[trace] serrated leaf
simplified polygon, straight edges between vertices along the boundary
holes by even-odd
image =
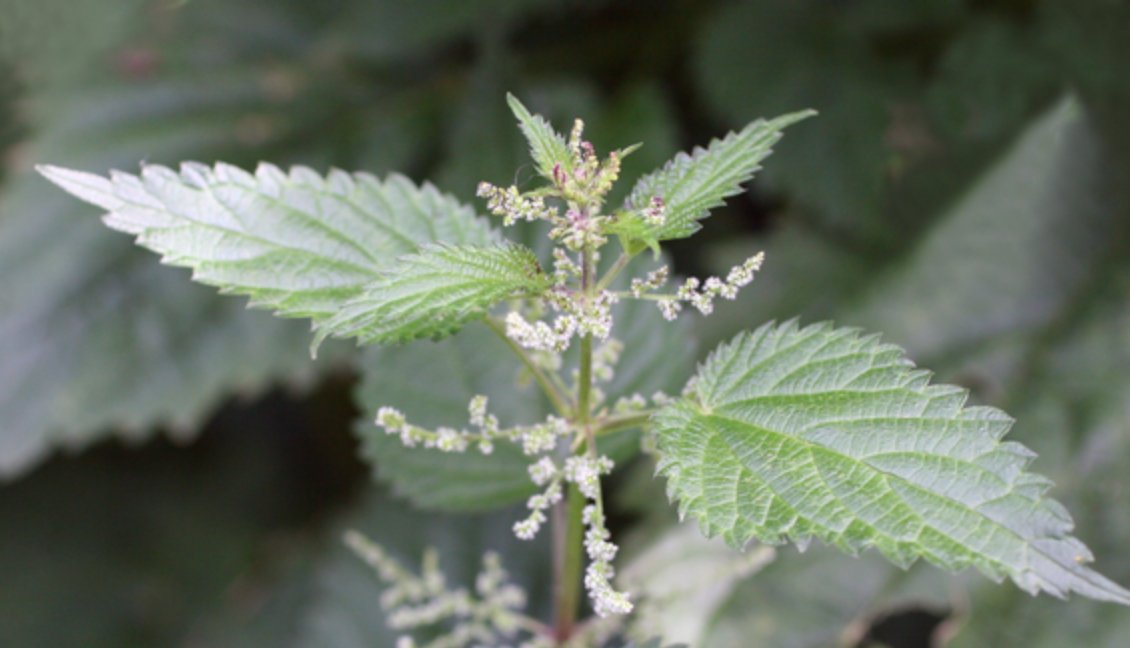
[[[560,166],[567,173],[571,166],[571,155],[563,137],[553,129],[546,119],[539,115],[532,115],[514,95],[507,93],[508,105],[518,120],[521,131],[529,143],[531,156],[536,163],[540,174],[549,180],[553,180],[553,171],[556,166]]]
[[[955,386],[929,385],[929,372],[914,369],[899,347],[879,343],[874,336],[861,337],[855,329],[834,329],[825,324],[799,328],[793,323],[768,324],[716,350],[696,375],[693,397],[678,400],[655,416],[663,456],[659,470],[669,478],[669,491],[683,513],[695,516],[707,535],[721,534],[731,545],[742,546],[753,537],[776,544],[788,538],[801,543],[815,537],[853,553],[870,546],[903,567],[920,558],[950,570],[973,566],[996,581],[1008,575],[1023,590],[1065,596],[1072,591],[1096,599],[1130,604],[1130,593],[1084,565],[1093,558],[1085,546],[1069,534],[1073,523],[1063,506],[1043,496],[1051,482],[1023,470],[1034,453],[1015,442],[999,442],[1013,421],[999,409],[963,406],[968,392]]]
[[[305,347],[309,337],[304,326],[246,310],[240,301],[219,298],[210,290],[187,281],[182,272],[156,266],[150,256],[108,230],[83,206],[22,165],[22,161],[50,159],[85,168],[106,168],[144,158],[163,161],[203,155],[242,158],[262,153],[240,141],[236,125],[241,114],[269,109],[250,69],[215,71],[203,87],[177,77],[120,83],[120,79],[47,97],[35,95],[39,128],[0,194],[0,276],[21,278],[17,281],[0,281],[0,425],[0,479],[19,476],[60,445],[74,451],[111,435],[138,441],[160,433],[186,443],[217,405],[234,394],[248,397],[280,383],[293,387],[309,385],[321,372],[341,364],[346,346],[328,347],[321,362],[311,363]]]
[[[223,162],[211,168],[195,163],[184,163],[179,174],[161,165],[144,166],[140,176],[116,172],[108,179],[93,174],[48,166],[39,167],[46,177],[79,198],[108,210],[104,219],[108,226],[137,236],[137,243],[158,253],[167,264],[192,268],[194,280],[221,288],[222,292],[250,296],[252,306],[268,308],[285,317],[308,317],[320,326],[380,275],[380,266],[430,240],[484,243],[492,238],[489,229],[472,211],[427,185],[419,188],[403,176],[393,175],[383,181],[364,173],[350,174],[334,169],[325,178],[302,166],[285,173],[273,165],[261,164],[254,175]]]
[[[335,315],[319,325],[315,345],[329,335],[358,338],[361,343],[403,342],[421,338],[439,338],[452,334],[468,322],[485,315],[489,307],[506,298],[537,296],[551,285],[551,280],[541,269],[533,252],[523,246],[511,243],[492,247],[476,246],[427,245],[418,253],[400,257],[360,294],[344,303]]]
[[[658,241],[683,238],[691,235],[700,228],[698,221],[708,216],[710,210],[723,204],[724,199],[741,192],[741,185],[749,181],[760,167],[760,162],[772,152],[772,147],[781,137],[784,128],[815,114],[814,111],[802,111],[782,116],[770,121],[756,120],[740,131],[711,142],[708,148],[696,148],[691,154],[680,153],[660,169],[641,178],[633,188],[625,204],[625,208],[611,229],[627,243],[626,249],[639,249],[639,243],[651,245]],[[647,223],[639,211],[649,207],[655,197],[663,201],[665,216],[663,224],[655,225]]]

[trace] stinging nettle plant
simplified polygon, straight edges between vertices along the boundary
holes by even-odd
[[[641,341],[616,338],[615,306],[631,300],[653,302],[664,319],[675,320],[689,306],[708,316],[716,298],[731,299],[754,278],[764,259],[758,252],[723,277],[689,278],[671,288],[667,266],[636,262],[659,258],[663,242],[693,236],[706,216],[749,181],[787,127],[812,115],[810,110],[750,124],[639,179],[621,206],[604,203],[634,145],[600,158],[577,119],[567,139],[511,96],[508,102],[528,143],[541,186],[528,190],[482,182],[476,191],[504,227],[531,221],[550,242],[548,255],[505,237],[471,209],[427,184],[334,170],[324,177],[301,166],[286,172],[264,163],[253,174],[225,164],[184,163],[179,172],[147,164],[138,176],[114,171],[109,178],[45,165],[39,171],[65,190],[106,210],[105,224],[129,233],[169,264],[192,268],[194,278],[287,317],[310,318],[315,333],[312,350],[331,335],[376,345],[442,338],[477,320],[499,336],[522,362],[522,377],[539,387],[554,412],[543,420],[503,426],[484,394],[470,399],[466,426],[427,428],[414,424],[391,402],[374,413],[376,425],[404,446],[439,453],[492,453],[506,443],[525,456],[534,493],[512,532],[529,541],[554,520],[554,618],[551,625],[524,614],[525,592],[509,582],[500,556],[487,554],[473,592],[448,586],[431,551],[417,575],[360,534],[348,533],[345,540],[387,585],[380,603],[411,647],[410,631],[440,625],[426,645],[594,645],[619,631],[618,621],[633,610],[633,593],[619,589],[613,565],[618,549],[607,527],[602,479],[616,467],[604,444],[643,429],[642,447],[656,456],[670,499],[704,531],[740,550],[752,541],[806,545],[813,537],[853,554],[870,547],[904,568],[920,558],[951,571],[972,567],[998,582],[1007,577],[1029,593],[1070,594],[1130,605],[1130,593],[1086,566],[1093,556],[1071,533],[1073,520],[1061,505],[1045,496],[1050,481],[1024,470],[1034,454],[1022,445],[1002,440],[1013,420],[996,408],[966,406],[966,389],[929,383],[930,373],[915,368],[901,349],[855,330],[826,324],[767,323],[715,349],[677,395],[637,394],[611,399],[603,393],[624,350]],[[582,584],[594,618],[578,622]]]

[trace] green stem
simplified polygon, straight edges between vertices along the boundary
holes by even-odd
[[[564,514],[566,520],[559,547],[555,546],[555,551],[560,557],[560,570],[556,580],[556,603],[554,635],[558,642],[566,642],[574,633],[580,597],[581,576],[583,567],[583,547],[584,527],[582,515],[586,500],[575,485],[569,485]]]
[[[596,285],[595,290],[598,293],[606,288],[626,266],[632,257],[623,251],[611,268],[607,272]]]
[[[575,485],[570,485],[568,491],[564,538],[559,550],[561,568],[556,585],[556,612],[555,635],[558,642],[563,642],[572,636],[577,615],[583,568],[583,552],[584,522],[582,515],[586,500]],[[592,334],[586,334],[581,339],[578,383],[577,390],[577,406],[574,412],[573,422],[579,433],[583,433],[590,454],[596,453],[591,414],[592,368]],[[586,246],[582,252],[581,299],[590,299],[593,293],[594,277],[594,254],[591,247]]]
[[[648,409],[642,411],[629,414],[614,415],[603,418],[596,427],[594,431],[595,436],[599,437],[610,433],[622,430],[639,427],[644,427],[657,409]]]
[[[530,357],[527,351],[507,336],[501,323],[489,316],[483,319],[489,328],[495,332],[511,349],[521,360],[530,372],[557,412],[560,416],[567,417],[571,410],[562,391]]]

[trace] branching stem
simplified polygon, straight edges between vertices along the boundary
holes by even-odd
[[[559,384],[559,380],[555,382],[542,368],[537,365],[529,355],[528,351],[507,336],[503,324],[490,316],[483,319],[488,327],[498,335],[519,358],[530,372],[559,415],[565,417],[569,416],[571,409],[564,391]]]
[[[595,292],[599,292],[607,288],[607,287],[626,266],[632,257],[623,251],[609,270],[600,280],[595,287]]]
[[[647,409],[641,411],[618,415],[613,415],[605,417],[599,421],[594,430],[594,436],[598,437],[622,430],[645,426],[657,409]]]

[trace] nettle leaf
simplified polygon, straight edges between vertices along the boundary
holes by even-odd
[[[138,244],[160,253],[167,264],[193,268],[194,280],[221,288],[222,292],[250,296],[252,306],[268,308],[285,317],[310,317],[318,327],[381,275],[380,266],[433,240],[486,244],[493,238],[488,227],[472,210],[428,185],[418,187],[405,177],[393,174],[383,181],[366,173],[350,174],[336,170],[323,177],[304,167],[295,167],[288,173],[264,163],[253,174],[223,163],[211,168],[197,163],[184,163],[179,173],[162,166],[145,166],[139,176],[114,171],[109,179],[88,173],[49,166],[39,167],[44,176],[79,198],[106,209],[105,224],[136,236]]]
[[[571,154],[563,137],[540,115],[532,115],[514,95],[507,93],[507,103],[518,120],[521,131],[529,142],[531,156],[537,164],[540,174],[546,178],[552,180],[554,168],[559,165],[567,172],[571,166]]]
[[[640,179],[633,188],[617,221],[610,229],[620,236],[628,250],[637,251],[645,244],[654,248],[658,241],[688,237],[700,228],[698,221],[708,216],[711,209],[721,206],[725,198],[738,194],[742,184],[750,181],[764,159],[772,152],[772,147],[782,136],[783,128],[814,115],[815,111],[807,110],[784,115],[770,121],[756,120],[738,132],[732,132],[722,139],[712,141],[708,148],[696,147],[691,154],[680,153],[660,169]],[[663,201],[666,217],[661,225],[648,224],[640,212],[649,207],[655,197]]]
[[[1043,496],[1051,482],[1023,470],[1034,454],[1021,444],[1000,441],[1013,420],[995,407],[963,407],[968,393],[959,387],[929,384],[929,372],[916,370],[900,348],[850,330],[822,324],[799,328],[791,322],[761,326],[715,351],[697,373],[692,394],[661,410],[655,417],[662,455],[660,471],[668,477],[670,497],[678,500],[681,513],[694,515],[707,535],[719,534],[738,548],[753,538],[777,544],[789,538],[802,544],[814,536],[853,554],[871,545],[901,567],[921,558],[952,571],[972,566],[997,581],[1007,576],[1029,593],[1045,591],[1061,597],[1073,591],[1092,598],[1130,604],[1130,592],[1084,566],[1093,556],[1070,532],[1074,526],[1064,507]]]
[[[552,282],[542,270],[533,252],[524,246],[509,243],[492,247],[476,246],[427,245],[419,253],[400,257],[358,296],[346,302],[335,315],[318,328],[315,344],[332,334],[341,337],[356,337],[363,343],[403,342],[421,338],[439,338],[452,334],[468,322],[484,315],[490,306],[506,298],[535,296],[547,289]]]

